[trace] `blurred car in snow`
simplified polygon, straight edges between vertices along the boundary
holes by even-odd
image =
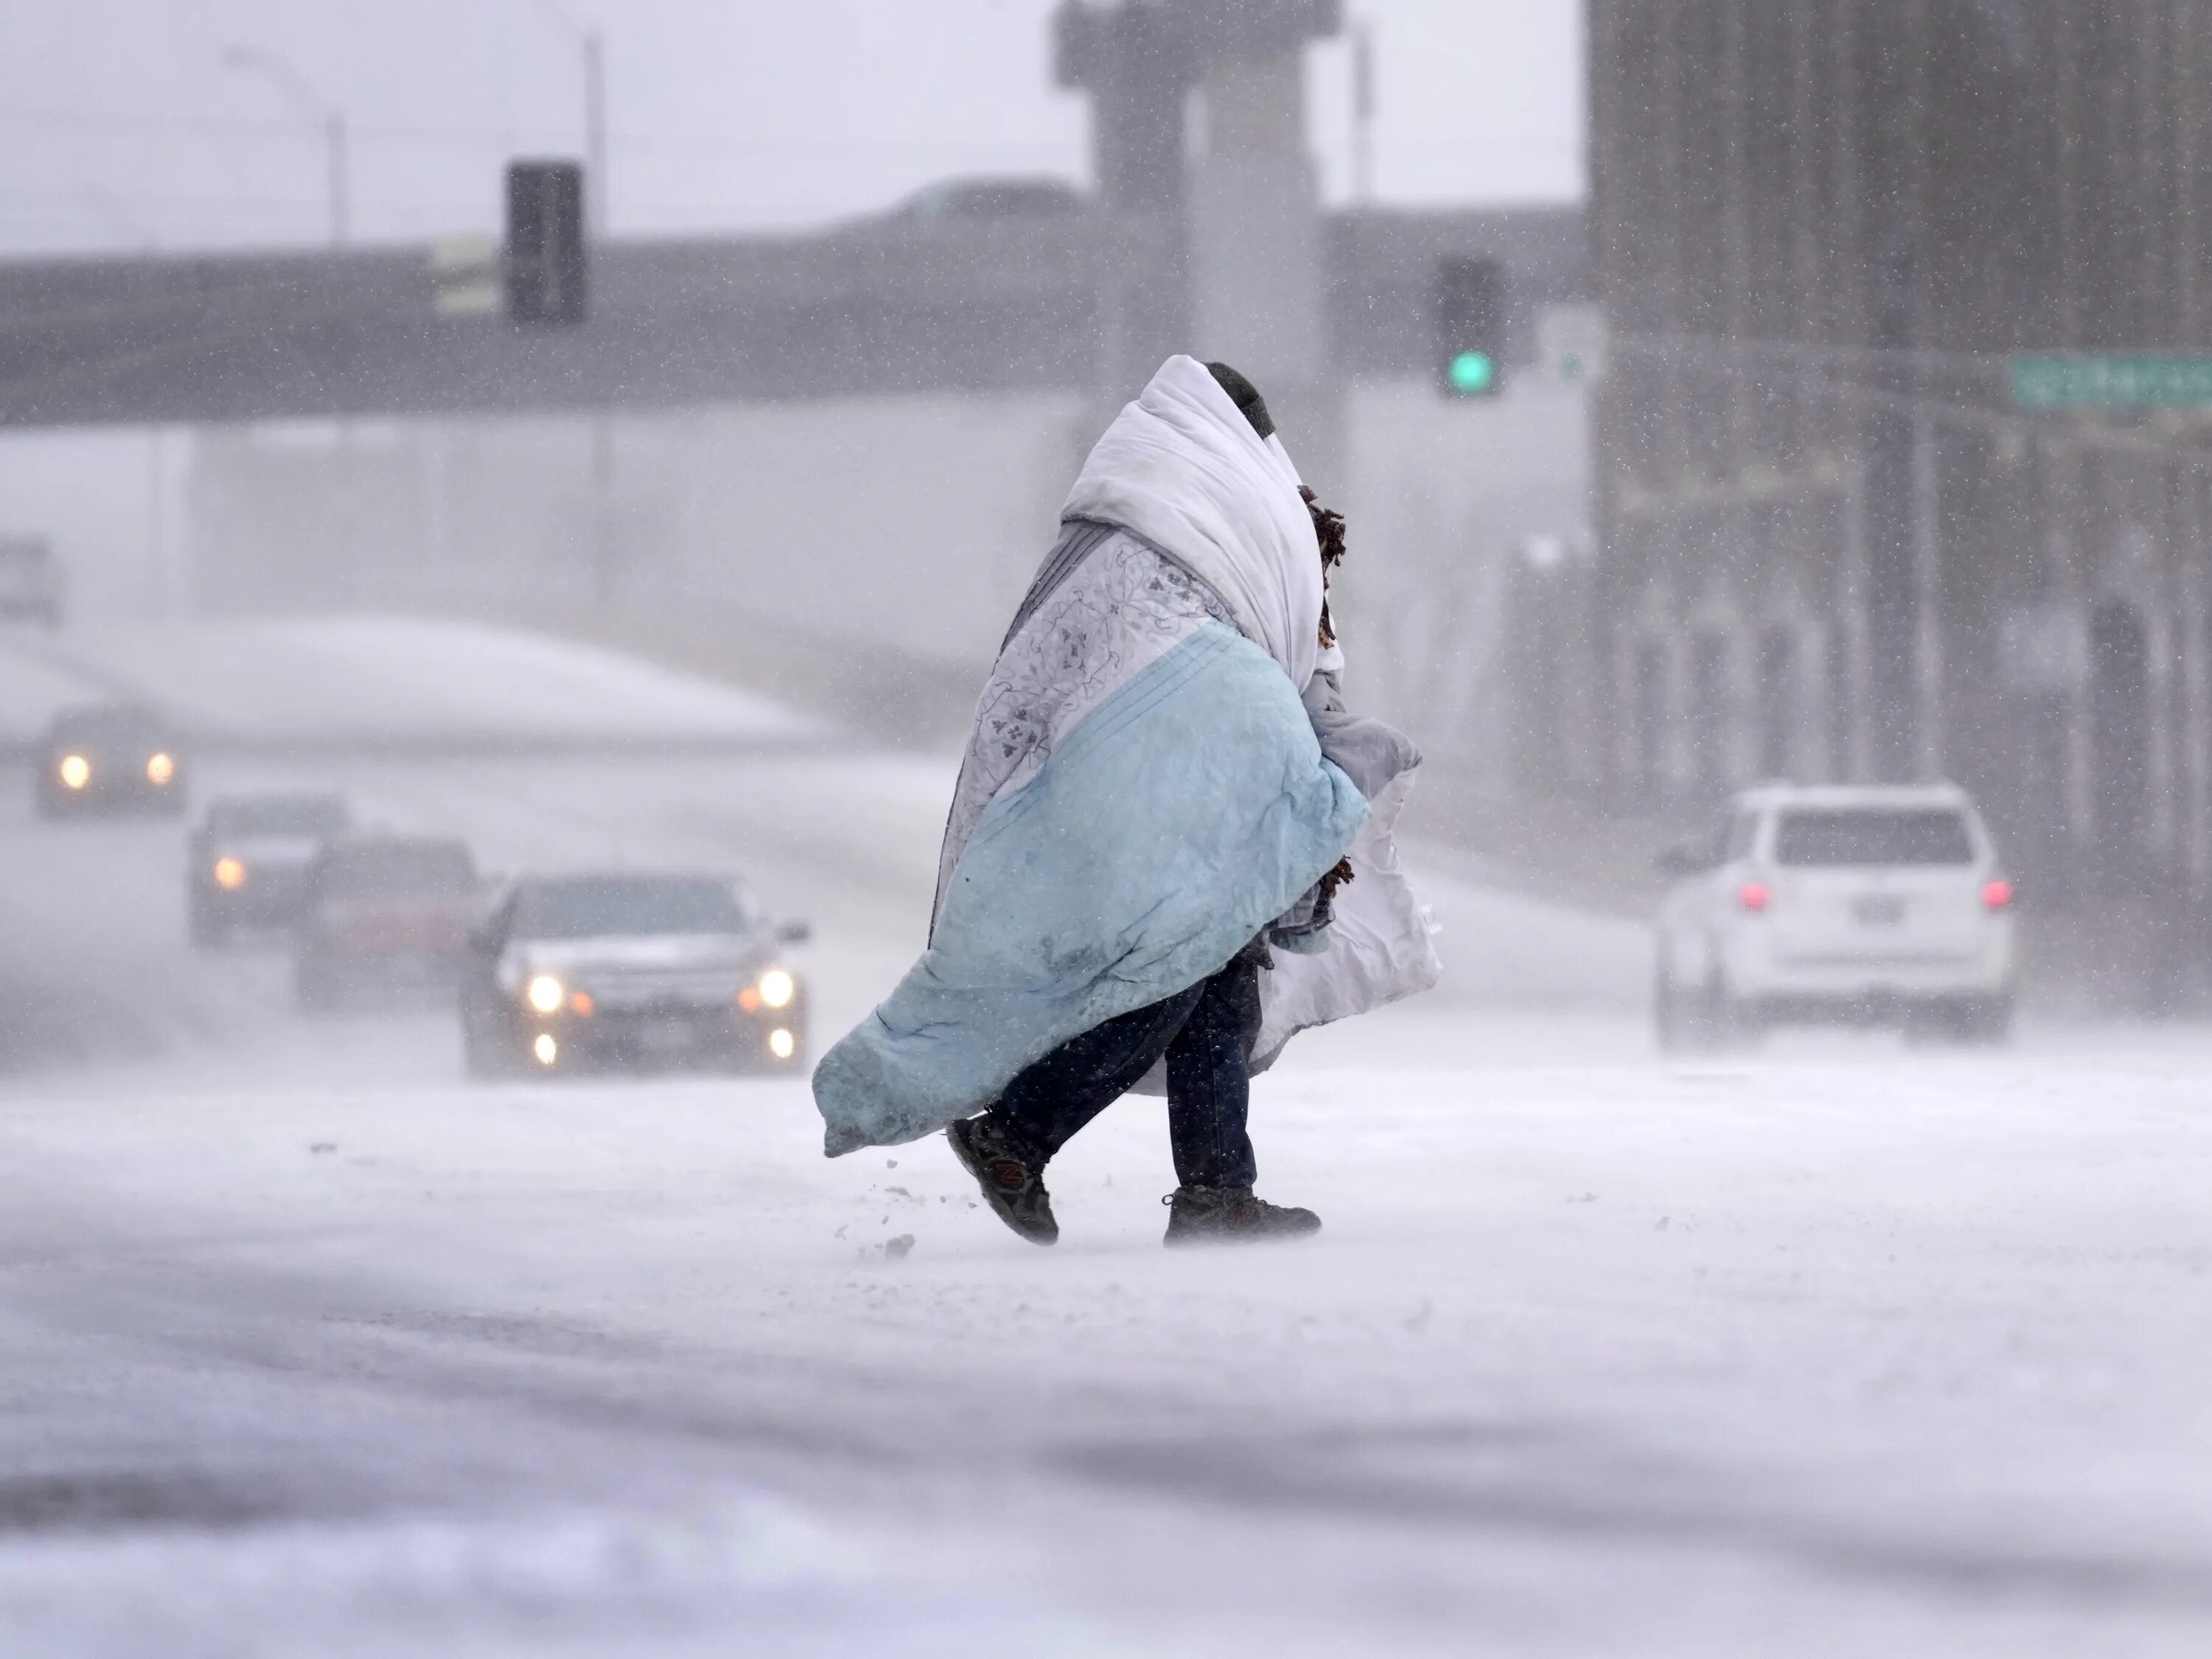
[[[288,792],[220,796],[210,802],[188,841],[186,878],[189,935],[194,945],[222,945],[240,929],[290,927],[301,910],[316,861],[328,842],[350,830],[350,817],[344,799],[333,792]]]
[[[523,878],[501,895],[471,933],[459,1007],[467,1068],[479,1077],[574,1069],[656,1070],[678,1066],[774,1073],[803,1070],[807,1058],[808,988],[784,958],[782,947],[808,938],[805,924],[772,925],[739,884],[710,874],[607,873]]]
[[[0,536],[0,618],[33,621],[50,629],[58,626],[63,617],[64,575],[49,543],[40,536]]]
[[[2014,885],[2003,874],[1987,830],[1966,794],[1954,786],[1765,787],[1737,796],[1710,841],[1673,849],[1660,860],[1662,872],[1675,879],[1663,902],[1658,927],[1655,1013],[1662,1046],[1677,1048],[1747,1036],[1780,1023],[1895,1024],[1971,1041],[1999,1042],[2009,1033],[2014,1006]]]
[[[137,704],[111,704],[64,709],[51,723],[35,753],[35,796],[39,811],[45,817],[132,811],[182,813],[185,804],[185,769],[176,738],[155,711]]]
[[[301,1008],[325,1009],[416,989],[449,991],[465,951],[469,924],[479,904],[482,883],[467,845],[448,838],[369,835],[337,838],[325,845],[312,866],[295,930],[295,993]]]

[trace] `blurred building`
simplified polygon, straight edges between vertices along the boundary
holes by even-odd
[[[1589,0],[1592,237],[1611,358],[1598,409],[1600,557],[1554,598],[1590,710],[1559,784],[1629,807],[1700,803],[1751,779],[1954,776],[1977,791],[2046,894],[2203,896],[2212,881],[2212,572],[2207,572],[2212,410],[2028,409],[2014,401],[2014,353],[2204,351],[2212,339],[2212,9],[2179,0]]]

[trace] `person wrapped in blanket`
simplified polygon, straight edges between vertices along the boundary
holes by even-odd
[[[948,821],[929,948],[883,1005],[825,1054],[813,1080],[830,1156],[943,1131],[994,1212],[1024,1239],[1050,1244],[1060,1231],[1042,1174],[1066,1141],[1126,1092],[1165,1091],[1178,1188],[1169,1198],[1168,1243],[1298,1237],[1319,1230],[1315,1213],[1260,1200],[1248,1121],[1251,1083],[1296,1032],[1429,988],[1440,973],[1427,922],[1399,866],[1393,832],[1419,756],[1407,738],[1346,709],[1328,586],[1344,551],[1344,522],[1300,482],[1260,392],[1234,368],[1174,356],[1091,453],[1063,511],[1061,532],[1018,611],[982,696]]]

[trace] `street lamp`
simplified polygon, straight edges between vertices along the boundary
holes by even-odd
[[[156,615],[167,616],[173,595],[166,548],[165,506],[166,502],[164,428],[149,420],[146,427],[146,495],[149,584]],[[156,250],[156,238],[113,194],[94,185],[79,184],[78,197],[110,222],[118,234],[149,255]]]
[[[535,0],[539,13],[576,41],[581,52],[584,84],[586,186],[585,210],[586,223],[594,240],[603,239],[605,234],[608,191],[604,48],[603,36],[598,29],[580,24],[556,0]]]
[[[346,121],[343,112],[320,98],[309,82],[295,68],[281,58],[255,47],[236,45],[225,47],[221,58],[226,68],[261,73],[292,99],[309,120],[321,128],[326,143],[331,240],[333,246],[343,246],[348,239],[349,194]]]

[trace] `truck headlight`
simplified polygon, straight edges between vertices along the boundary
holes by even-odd
[[[247,877],[247,869],[240,860],[234,857],[225,856],[217,860],[213,868],[213,876],[217,885],[227,890],[235,890],[245,885]]]
[[[565,989],[558,979],[550,975],[538,975],[530,980],[526,989],[526,999],[531,1007],[539,1013],[549,1016],[560,1012],[565,999]]]
[[[166,787],[174,777],[176,768],[173,757],[167,752],[155,752],[146,762],[146,775],[149,781],[157,787]]]
[[[789,1005],[795,994],[796,986],[793,976],[787,971],[781,969],[771,969],[760,976],[758,988],[762,1002],[769,1009],[781,1009]]]
[[[58,775],[64,787],[73,791],[83,789],[89,781],[91,769],[88,760],[83,755],[70,754],[61,759],[58,766]]]

